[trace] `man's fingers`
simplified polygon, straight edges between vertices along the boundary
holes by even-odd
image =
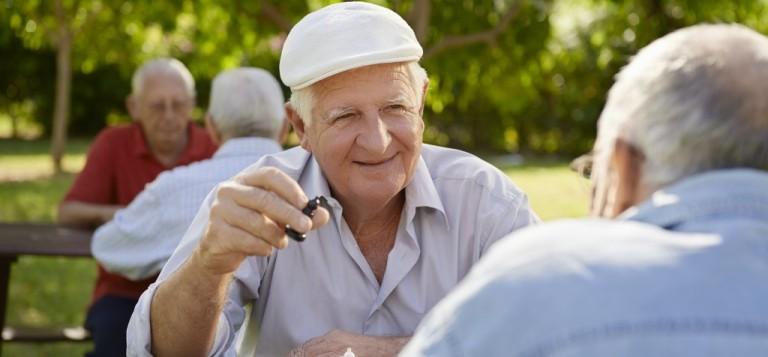
[[[303,208],[308,200],[304,192],[296,181],[279,169],[272,167],[261,167],[252,171],[245,172],[235,177],[235,181],[248,186],[258,187],[268,191],[274,192],[279,196],[294,206],[299,209]]]
[[[302,213],[300,209],[288,202],[276,193],[259,188],[238,184],[229,184],[221,187],[219,193],[227,197],[238,205],[255,211],[264,215],[281,226],[288,224],[298,231],[303,232],[309,231],[312,227],[312,223],[311,219]]]
[[[323,207],[318,207],[314,214],[312,218],[312,230],[317,229],[328,223],[330,216],[328,210]]]
[[[284,238],[284,230],[274,222],[260,213],[238,205],[230,201],[229,203],[223,203],[228,211],[223,218],[227,223],[243,230],[253,236],[264,240],[275,248],[284,248],[287,242]]]
[[[243,254],[253,256],[268,256],[272,254],[273,246],[265,240],[255,237],[248,232],[237,227],[225,223],[218,228],[219,234],[223,237],[227,237],[219,244],[223,244],[224,251],[240,252]]]

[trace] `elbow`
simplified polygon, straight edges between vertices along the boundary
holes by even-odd
[[[73,219],[71,213],[71,203],[67,202],[61,202],[58,206],[56,219],[57,223],[65,225],[72,225],[76,223]]]
[[[76,201],[66,201],[59,204],[57,215],[57,223],[67,226],[86,229],[92,229],[102,223],[94,217],[88,206]]]

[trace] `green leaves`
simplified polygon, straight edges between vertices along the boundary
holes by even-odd
[[[416,30],[425,49],[423,64],[430,75],[430,90],[426,105],[427,141],[480,151],[525,151],[572,154],[590,149],[596,122],[615,73],[645,44],[675,29],[702,22],[741,22],[760,31],[768,31],[768,6],[765,1],[671,0],[496,0],[492,1],[376,0],[402,14]],[[64,0],[64,4],[74,33],[72,133],[91,134],[104,125],[107,117],[124,119],[123,98],[128,94],[131,72],[145,60],[159,56],[174,56],[186,63],[197,80],[200,105],[207,104],[209,81],[218,71],[242,65],[260,66],[277,74],[280,46],[288,29],[309,11],[335,1],[327,0],[190,0],[168,1],[134,0]],[[6,76],[0,76],[0,112],[8,112],[9,103],[32,99],[37,107],[35,120],[46,124],[52,101],[52,71],[55,26],[53,7],[43,0],[10,0],[0,7],[0,63]]]

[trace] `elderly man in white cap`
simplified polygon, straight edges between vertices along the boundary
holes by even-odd
[[[593,214],[611,219],[589,219],[551,223],[518,232],[498,243],[452,294],[432,310],[402,356],[592,356],[596,357],[695,356],[768,356],[768,171],[768,39],[755,31],[736,25],[701,25],[674,32],[643,49],[619,75],[600,119],[595,150],[595,192]]]
[[[211,193],[155,284],[146,291],[136,309],[128,333],[130,355],[232,355],[235,350],[235,338],[246,316],[245,304],[252,304],[249,323],[259,327],[259,340],[254,353],[259,356],[310,355],[340,356],[348,349],[360,356],[394,355],[401,348],[427,311],[457,284],[494,241],[508,233],[537,221],[524,195],[503,173],[468,153],[422,144],[424,95],[428,84],[425,72],[417,63],[423,52],[412,31],[401,17],[386,8],[358,1],[330,5],[306,16],[292,29],[285,42],[281,63],[281,78],[293,90],[288,115],[302,146],[263,159]],[[304,242],[289,244],[286,231],[292,236]],[[323,205],[312,213],[317,202]]]

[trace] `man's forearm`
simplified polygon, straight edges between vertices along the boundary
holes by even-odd
[[[95,204],[76,201],[68,201],[60,204],[58,211],[58,222],[62,224],[86,227],[95,227],[104,223],[112,219],[116,211],[123,207],[116,205],[111,205]]]
[[[233,274],[219,275],[212,275],[204,270],[197,264],[197,257],[194,253],[185,264],[171,277],[159,286],[152,301],[150,316],[152,348],[154,356],[206,356],[213,345],[218,319],[225,301],[227,290]]]

